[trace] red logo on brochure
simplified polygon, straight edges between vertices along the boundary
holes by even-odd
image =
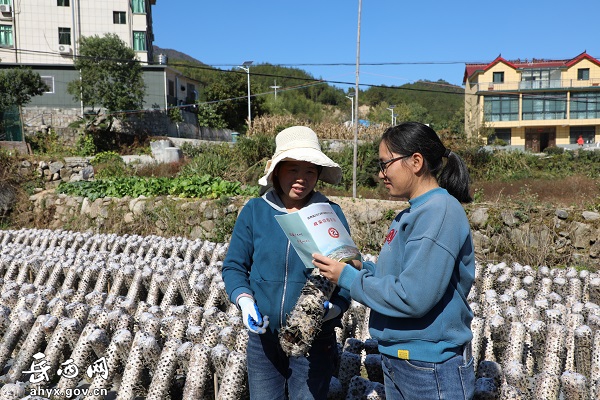
[[[338,230],[332,227],[328,229],[328,233],[331,237],[336,239],[340,237]]]
[[[394,238],[397,232],[395,229],[393,229],[389,231],[385,239],[385,242],[389,244]]]

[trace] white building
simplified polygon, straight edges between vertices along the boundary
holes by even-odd
[[[0,0],[0,70],[26,66],[39,73],[50,89],[41,96],[34,97],[22,111],[22,121],[24,130],[36,131],[41,126],[50,126],[59,130],[66,127],[85,113],[84,107],[67,92],[67,83],[79,78],[79,72],[73,68],[73,61],[78,56],[80,37],[101,36],[113,32],[135,51],[144,71],[146,94],[144,98],[144,109],[156,112],[170,107],[194,104],[198,96],[198,82],[185,76],[180,72],[164,63],[154,63],[153,47],[152,6],[156,4],[156,0]],[[196,115],[185,111],[184,117],[189,135],[197,134]],[[22,141],[22,135],[4,137],[0,136],[0,140]],[[165,135],[174,130],[175,126],[163,126],[162,130]],[[169,119],[162,118],[163,122]]]
[[[156,4],[156,0],[104,0],[96,1],[74,0],[0,0],[0,58],[3,62],[23,64],[72,64],[73,57],[77,56],[79,39],[83,36],[102,36],[106,33],[115,33],[128,45],[135,50],[139,60],[145,62],[153,60],[152,47],[153,38],[152,21],[152,5]]]

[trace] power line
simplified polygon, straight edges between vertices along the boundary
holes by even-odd
[[[261,73],[255,70],[252,75],[256,76],[294,80],[308,81],[308,83],[285,88],[279,91],[296,90],[307,87],[323,84],[354,85],[354,82],[323,79],[306,78],[276,74]],[[465,96],[464,92],[453,90],[428,89],[420,87],[410,87],[368,84],[362,83],[358,85],[363,87],[420,92],[440,93]],[[182,67],[209,71],[217,73],[228,73],[245,74],[245,72],[234,70],[226,70],[214,68],[216,66],[236,67],[238,65],[228,64],[219,64],[207,65],[190,64],[183,62],[167,63],[168,67]],[[424,61],[422,62],[389,62],[367,63],[361,62],[361,66],[409,65],[433,65],[462,64],[486,64],[486,62],[442,61]],[[267,64],[256,65],[255,69],[261,66],[287,67],[298,66],[354,66],[354,63],[305,63],[283,64]],[[147,61],[91,56],[75,55],[74,58],[91,59],[98,61],[133,62],[143,65],[153,65]],[[17,53],[43,54],[61,56],[56,52],[52,52],[21,49],[14,49]],[[459,88],[456,86],[430,81],[418,81],[416,82],[434,86]],[[235,97],[199,103],[197,104],[207,104],[238,100],[243,97]],[[551,99],[553,95],[545,95],[522,93],[526,97]],[[596,103],[596,101],[588,101],[577,99],[571,99],[571,103]],[[506,95],[515,95],[515,92],[496,91],[495,94]],[[128,110],[124,113],[133,113],[152,110]],[[263,96],[272,92],[267,92],[252,95],[251,97]],[[192,106],[192,104],[187,104],[168,108],[187,107]],[[561,96],[556,100],[564,100]],[[64,66],[73,66],[69,63]]]

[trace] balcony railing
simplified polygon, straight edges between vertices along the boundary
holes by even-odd
[[[573,79],[565,80],[539,80],[531,81],[509,82],[500,83],[486,82],[477,83],[477,91],[515,91],[549,89],[593,88],[597,87],[600,90],[600,78],[592,78],[594,79],[582,80]]]

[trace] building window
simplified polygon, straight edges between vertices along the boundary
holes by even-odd
[[[126,12],[118,11],[114,11],[113,14],[113,23],[116,24],[126,24]]]
[[[70,0],[57,0],[57,6],[61,6],[68,7],[70,6]]]
[[[138,14],[142,14],[146,13],[145,0],[131,0],[131,6],[132,12]]]
[[[577,127],[571,127],[570,130],[569,144],[577,144],[577,140],[581,135],[585,144],[591,144],[595,143],[595,126],[579,126]]]
[[[566,114],[567,102],[565,93],[548,93],[541,95],[534,95],[523,97],[522,108],[523,106],[522,120],[543,120],[566,119]]]
[[[11,0],[0,0],[0,5],[11,5]]]
[[[147,51],[146,36],[146,32],[144,31],[134,31],[133,34],[133,49],[136,51]]]
[[[12,26],[10,25],[0,25],[0,46],[13,46],[13,35]]]
[[[55,92],[54,85],[54,77],[52,76],[41,76],[42,81],[48,86],[49,90],[44,92],[45,93],[52,94]]]
[[[486,96],[484,100],[484,110],[485,120],[490,122],[499,121],[514,121],[518,120],[519,104],[518,96]]]
[[[584,92],[582,93],[572,93],[570,101],[570,119],[591,119],[600,118],[600,93],[592,92]]]
[[[521,78],[520,89],[534,89],[553,88],[561,86],[561,71],[557,69],[531,69],[522,71]]]
[[[504,128],[502,129],[494,129],[494,133],[488,136],[487,141],[488,145],[511,145],[511,128]]]
[[[504,72],[494,72],[493,75],[493,83],[504,83]]]
[[[71,28],[61,27],[59,27],[58,30],[59,40],[59,44],[64,45],[71,45]]]
[[[175,97],[175,82],[171,80],[169,80],[168,83],[168,95],[174,97]]]
[[[577,79],[580,80],[589,80],[589,68],[582,68],[577,70]]]

